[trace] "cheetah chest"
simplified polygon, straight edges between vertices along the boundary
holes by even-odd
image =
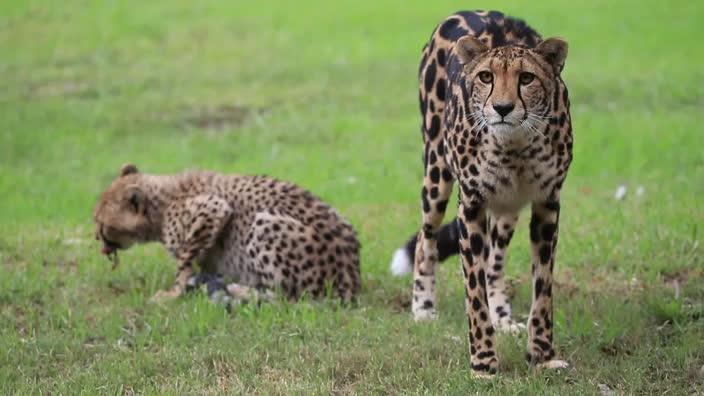
[[[550,187],[556,178],[558,171],[555,166],[555,161],[548,147],[526,149],[522,151],[512,150],[498,150],[494,148],[480,149],[477,157],[469,161],[470,172],[464,172],[460,170],[459,174],[468,177],[460,177],[459,181],[476,189],[483,198],[489,210],[496,213],[515,213],[528,203],[545,199],[550,194]]]

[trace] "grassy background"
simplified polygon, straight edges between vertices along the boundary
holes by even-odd
[[[701,248],[704,219],[704,152],[701,148],[704,98],[703,4],[691,1],[493,2],[405,1],[205,2],[91,1],[44,2],[14,0],[0,2],[0,274],[0,393],[202,393],[323,394],[594,393],[608,389],[621,393],[701,393],[704,386],[704,278]],[[416,73],[420,50],[436,23],[454,10],[492,7],[525,19],[545,36],[561,35],[571,43],[565,74],[573,105],[576,156],[564,190],[556,292],[556,347],[574,368],[560,373],[530,372],[523,360],[525,337],[500,339],[501,375],[488,383],[470,378],[460,271],[455,259],[439,271],[439,321],[415,325],[409,314],[410,278],[392,278],[386,269],[391,252],[419,226],[420,144]],[[159,245],[143,246],[122,255],[122,265],[113,273],[92,237],[91,211],[98,194],[128,160],[147,172],[162,173],[205,167],[224,172],[264,173],[295,181],[339,208],[357,226],[363,245],[364,290],[357,308],[342,308],[328,301],[244,307],[230,315],[196,295],[163,307],[147,304],[148,296],[171,283],[175,267]],[[507,266],[519,318],[528,314],[530,291],[526,215],[522,216]],[[621,183],[630,187],[624,201],[615,201],[613,193]]]

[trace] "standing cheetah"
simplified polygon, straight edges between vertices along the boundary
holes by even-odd
[[[140,173],[134,165],[124,165],[117,178],[102,195],[95,208],[96,238],[103,242],[103,254],[115,255],[119,249],[126,249],[136,243],[156,241],[161,242],[176,260],[178,267],[175,284],[170,290],[157,292],[156,299],[174,298],[186,291],[189,282],[210,281],[214,274],[235,281],[225,289],[234,297],[258,296],[261,291],[279,288],[292,300],[307,292],[315,298],[323,294],[328,284],[345,301],[351,301],[360,288],[359,244],[353,227],[333,209],[310,193],[293,184],[262,176],[223,175],[207,172],[193,172],[174,175],[153,175]],[[208,276],[194,277],[194,265],[200,264],[201,273]]]
[[[498,366],[495,342],[495,330],[514,330],[519,327],[511,318],[511,309],[506,297],[503,275],[504,258],[521,208],[531,204],[530,238],[532,245],[533,300],[528,323],[528,364],[562,368],[567,364],[554,359],[553,336],[552,277],[558,234],[561,189],[572,158],[572,132],[567,89],[560,75],[563,69],[568,47],[566,42],[557,38],[541,40],[540,36],[523,22],[495,12],[457,12],[444,20],[435,30],[423,51],[419,78],[422,122],[424,178],[421,194],[423,226],[419,233],[395,254],[391,270],[400,274],[413,258],[414,279],[412,311],[416,320],[435,318],[435,266],[438,260],[459,252],[461,258],[466,294],[465,303],[469,326],[470,362],[475,374],[485,377],[496,373]],[[440,227],[455,180],[459,186],[458,220]]]

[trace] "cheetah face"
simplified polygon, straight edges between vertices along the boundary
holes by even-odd
[[[472,36],[465,36],[456,43],[457,56],[463,64],[463,73],[467,95],[467,117],[477,131],[487,127],[490,134],[494,134],[501,140],[510,140],[518,136],[528,136],[542,133],[548,121],[554,99],[554,92],[557,87],[556,80],[563,67],[567,52],[567,43],[561,39],[553,38],[545,40],[532,49],[513,46],[500,47],[489,50],[482,42]]]
[[[146,201],[143,193],[137,182],[138,175],[136,167],[132,165],[127,165],[122,168],[120,175],[101,196],[94,210],[94,219],[96,226],[95,235],[97,240],[101,241],[103,245],[102,250],[103,254],[111,255],[120,249],[126,249],[138,242],[147,241],[150,229],[149,220],[146,214]]]

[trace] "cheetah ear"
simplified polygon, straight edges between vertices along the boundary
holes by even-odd
[[[125,199],[130,207],[132,208],[135,213],[139,213],[146,207],[145,202],[145,196],[138,184],[132,184],[127,186],[125,194]]]
[[[537,45],[535,52],[542,56],[544,60],[548,62],[553,68],[556,74],[560,74],[564,67],[565,61],[568,51],[568,45],[566,41],[560,38],[548,38]]]
[[[455,46],[457,55],[460,60],[461,64],[467,64],[471,62],[475,57],[489,50],[489,49],[485,44],[475,37],[470,35],[468,35],[461,38],[456,42]]]
[[[128,163],[129,164],[124,164],[121,168],[120,173],[120,177],[122,177],[130,174],[134,174],[138,173],[138,169],[137,168],[134,164]]]

